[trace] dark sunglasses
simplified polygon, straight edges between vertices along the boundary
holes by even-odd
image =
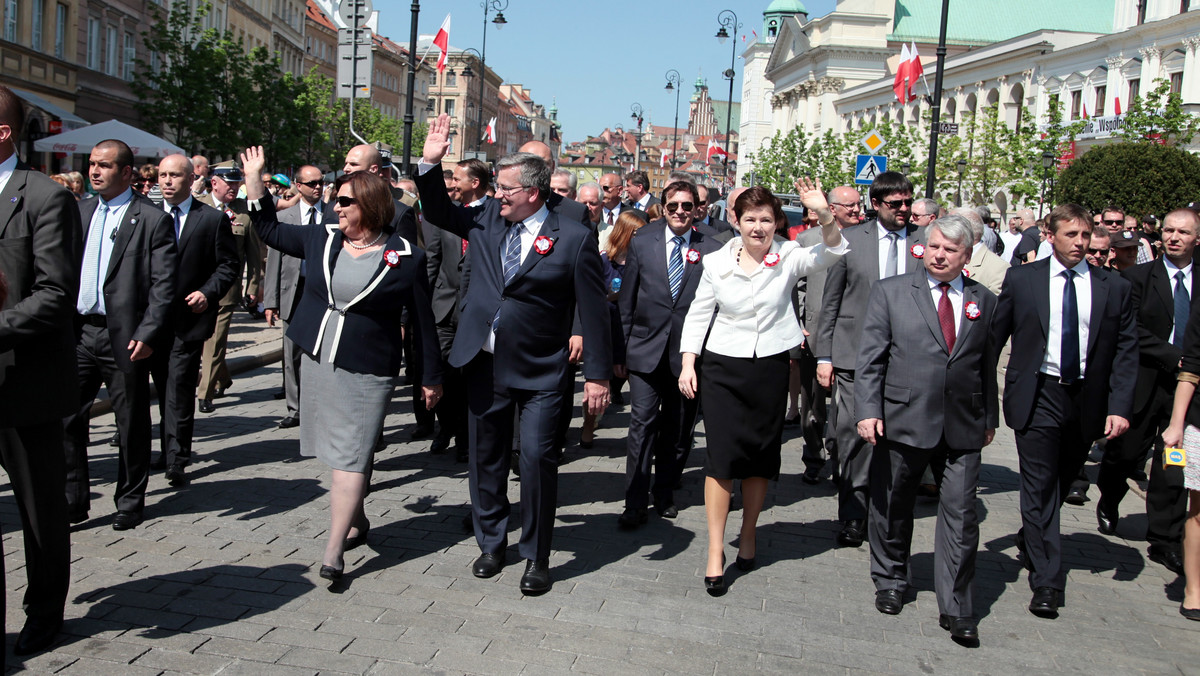
[[[306,186],[312,188],[319,188],[324,184],[323,180],[319,179],[318,180],[308,181],[307,182],[301,181],[296,181],[296,184]]]
[[[357,204],[358,202],[356,198],[348,196],[337,196],[335,201],[337,205],[343,208],[346,208]]]
[[[1124,219],[1117,219],[1113,220],[1107,219],[1103,219],[1102,222],[1107,225],[1124,225]]]
[[[902,206],[911,207],[914,202],[914,198],[907,198],[909,199],[885,200],[881,200],[882,204],[886,205],[889,209],[896,210]]]
[[[695,205],[691,202],[683,202],[681,203],[667,203],[665,207],[668,213],[674,213],[681,208],[685,211],[688,212],[692,211]]]
[[[1087,253],[1092,255],[1099,256],[1107,256],[1110,252],[1110,248],[1100,249],[1096,249],[1088,248]]]

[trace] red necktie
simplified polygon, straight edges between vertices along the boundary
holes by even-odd
[[[614,223],[613,216],[613,212],[609,211],[607,218],[607,224],[609,225],[613,225]]]
[[[950,289],[950,284],[947,282],[942,282],[938,285],[941,290],[942,294],[938,304],[938,313],[939,323],[947,346],[948,352],[953,352],[956,339],[956,334],[953,307],[948,294]]]

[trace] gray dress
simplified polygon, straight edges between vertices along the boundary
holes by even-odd
[[[302,368],[300,441],[302,456],[315,456],[334,469],[362,473],[369,466],[377,439],[383,427],[386,409],[394,387],[394,378],[346,371],[333,365],[328,358],[340,318],[337,313],[331,313],[324,331],[319,353],[316,357],[305,354]],[[331,284],[335,305],[341,308],[362,292],[377,272],[383,252],[382,248],[356,257],[343,249],[338,255]],[[340,349],[369,349],[369,347],[343,344]]]

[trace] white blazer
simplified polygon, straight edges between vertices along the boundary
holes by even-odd
[[[681,352],[700,354],[704,348],[721,355],[733,357],[769,356],[786,351],[802,343],[803,335],[791,303],[791,293],[799,278],[830,266],[849,250],[844,237],[837,247],[830,248],[822,244],[802,248],[793,241],[774,241],[764,261],[749,275],[737,264],[737,256],[742,246],[741,237],[734,237],[723,248],[703,258],[703,272],[681,333]],[[778,263],[768,266],[773,254],[778,255]],[[708,331],[715,307],[717,313]]]

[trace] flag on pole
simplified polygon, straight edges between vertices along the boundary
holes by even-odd
[[[492,117],[489,121],[484,131],[483,138],[481,139],[491,144],[496,144],[496,117]]]
[[[924,77],[924,71],[915,41],[911,43],[910,58],[910,82],[914,82],[919,77]]]
[[[1114,97],[1114,111],[1116,115],[1121,115],[1122,113],[1120,101],[1119,97]]]
[[[1082,105],[1082,118],[1086,120],[1087,119],[1089,119],[1089,115],[1086,107],[1086,103],[1085,103],[1083,104]]]
[[[447,60],[449,43],[449,33],[451,22],[451,16],[449,13],[433,39],[433,44],[439,48],[440,52],[437,63],[437,71],[440,73],[444,72]]]
[[[752,36],[754,41],[757,41],[758,37],[756,31],[752,29]]]
[[[911,67],[912,56],[908,44],[903,44],[900,59],[897,65],[894,79],[893,88],[896,97],[900,103],[907,103],[909,99],[909,95],[912,80]]]
[[[728,160],[726,151],[715,142],[715,137],[710,139],[707,149],[706,158],[706,164],[710,164],[714,156],[720,156],[724,160]]]
[[[660,155],[660,164],[659,162],[660,169],[666,166],[667,157],[672,153],[669,151],[663,151]]]

